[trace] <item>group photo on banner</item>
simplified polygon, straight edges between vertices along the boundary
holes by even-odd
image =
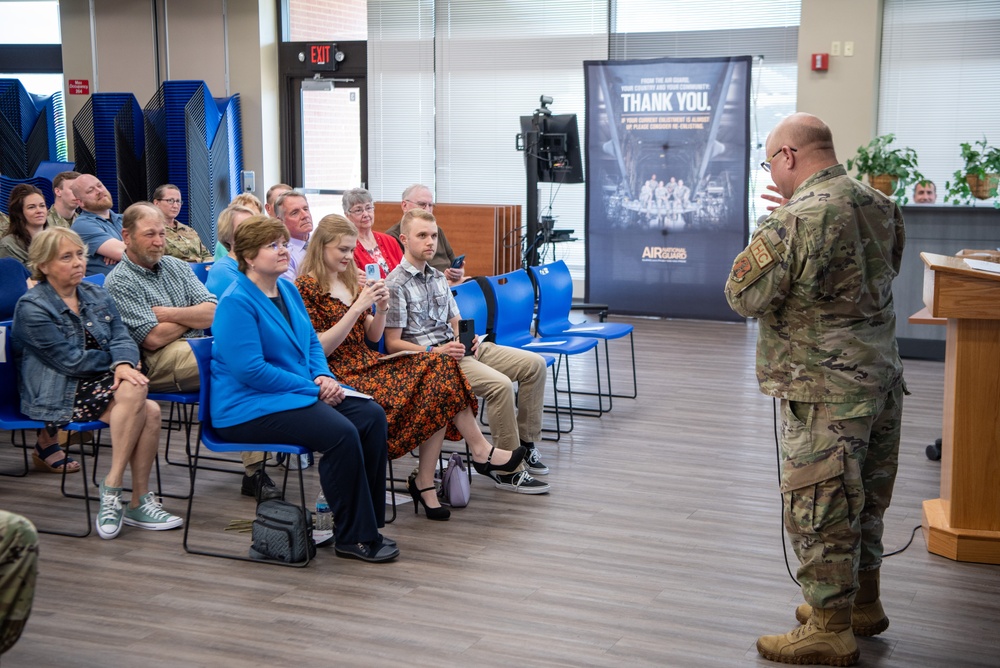
[[[586,92],[587,252],[587,301],[615,304],[615,312],[625,314],[738,321],[743,319],[730,309],[722,292],[733,259],[748,243],[748,169],[750,134],[749,119],[751,56],[712,58],[672,58],[626,61],[585,61]]]

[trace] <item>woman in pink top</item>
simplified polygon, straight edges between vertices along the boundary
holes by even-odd
[[[363,277],[365,265],[373,263],[380,267],[382,279],[399,264],[403,257],[402,250],[397,240],[390,236],[372,229],[374,221],[374,205],[370,192],[362,188],[355,188],[345,192],[342,199],[345,215],[358,228],[358,241],[354,253],[354,259],[359,271],[359,277]]]

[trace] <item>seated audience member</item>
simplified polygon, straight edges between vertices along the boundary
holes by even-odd
[[[438,246],[434,257],[429,261],[430,265],[444,273],[450,285],[460,284],[464,279],[464,260],[458,268],[453,267],[456,256],[442,228],[438,226]],[[434,203],[434,198],[429,188],[420,184],[409,186],[402,194],[401,206],[403,214],[415,207],[433,213]],[[385,231],[387,235],[399,239],[401,221]]]
[[[139,351],[106,290],[83,280],[86,264],[86,247],[74,230],[50,227],[36,237],[29,252],[29,265],[38,284],[22,297],[15,310],[12,335],[15,359],[19,369],[21,409],[29,418],[47,423],[35,448],[40,456],[48,459],[47,451],[64,458],[52,465],[57,468],[68,463],[55,440],[58,429],[72,421],[100,420],[108,423],[112,444],[111,468],[100,485],[100,507],[95,523],[98,534],[105,539],[117,537],[123,524],[154,530],[178,528],[184,520],[163,510],[157,498],[149,490],[149,474],[158,452],[161,420],[160,406],[147,398],[148,379],[138,370]],[[131,468],[132,497],[127,509],[121,505],[122,484],[126,466]]]
[[[283,277],[293,282],[298,275],[313,226],[313,222],[307,199],[302,193],[290,189],[278,196],[274,204],[275,218],[279,219],[286,227],[290,233],[288,267]]]
[[[913,202],[919,204],[932,204],[936,203],[936,187],[933,181],[925,180],[914,185]]]
[[[264,210],[262,213],[266,213],[270,217],[277,218],[274,207],[278,197],[285,192],[293,190],[291,186],[283,183],[279,183],[271,186],[267,191],[265,199]]]
[[[156,188],[153,195],[153,204],[163,213],[165,220],[166,243],[164,251],[166,255],[191,263],[211,262],[214,258],[202,242],[196,230],[190,226],[181,223],[176,219],[183,205],[180,190],[172,184],[165,184]]]
[[[526,453],[520,447],[516,453],[495,452],[483,436],[476,422],[477,401],[456,359],[448,356],[423,353],[386,358],[369,348],[365,341],[378,341],[382,336],[390,296],[382,280],[359,288],[353,256],[358,234],[355,226],[341,215],[328,215],[321,220],[311,239],[301,274],[296,282],[332,372],[342,382],[374,397],[386,412],[389,428],[389,457],[396,459],[420,446],[419,471],[406,482],[416,511],[420,502],[429,519],[447,520],[451,512],[440,506],[434,487],[434,474],[447,428],[450,440],[467,439],[476,469],[484,475],[491,470],[511,471],[517,467]]]
[[[450,356],[457,360],[476,395],[484,397],[494,444],[500,449],[515,451],[522,445],[528,450],[524,462],[528,469],[511,473],[496,470],[487,472],[499,489],[530,494],[546,493],[550,486],[534,478],[528,472],[543,476],[549,472],[533,442],[540,438],[547,365],[542,357],[531,352],[476,340],[473,355],[465,355],[465,346],[458,341],[458,324],[461,316],[444,275],[428,264],[436,249],[437,226],[431,214],[418,208],[404,214],[400,237],[405,247],[405,256],[400,264],[385,280],[391,295],[385,327],[385,347],[391,353],[404,351],[433,352]],[[517,403],[512,382],[518,382]]]
[[[318,466],[322,489],[334,514],[336,555],[383,563],[399,556],[395,543],[384,538],[378,531],[384,525],[387,449],[386,414],[375,401],[348,397],[332,375],[299,294],[292,283],[279,279],[288,265],[288,230],[276,219],[258,218],[242,223],[235,231],[234,250],[242,274],[220,303],[213,326],[215,338],[212,354],[212,422],[222,437],[235,442],[268,444],[277,442],[300,445],[323,455]]]
[[[0,656],[17,642],[30,615],[36,584],[38,553],[38,536],[34,525],[24,517],[0,509],[0,648]]]
[[[205,286],[217,298],[221,298],[226,289],[234,282],[239,273],[237,261],[232,250],[234,232],[237,226],[248,219],[261,216],[247,207],[232,204],[221,212],[217,223],[218,247],[224,250],[224,254],[221,258],[217,257],[208,274]]]
[[[72,192],[79,202],[82,211],[74,221],[73,230],[77,232],[88,248],[87,275],[100,274],[107,274],[120,259],[125,249],[121,234],[122,215],[111,211],[113,201],[110,194],[101,182],[94,175],[84,174],[73,181]]]
[[[9,257],[17,260],[23,264],[27,264],[29,249],[33,238],[48,226],[45,200],[40,190],[29,184],[22,183],[15,185],[11,191],[8,203],[10,222],[8,229],[0,241],[0,258]]]
[[[123,220],[123,235],[126,245],[122,260],[108,275],[105,285],[115,302],[123,321],[142,353],[143,368],[149,380],[149,390],[155,392],[196,392],[201,387],[196,358],[186,339],[204,336],[204,330],[211,326],[216,310],[216,299],[194,274],[189,264],[176,258],[164,255],[165,235],[163,216],[158,209],[146,202],[132,204],[125,212]],[[242,453],[245,470],[241,491],[260,500],[279,497],[281,493],[263,470],[264,453]]]
[[[264,206],[257,197],[250,192],[243,192],[235,197],[229,204],[228,208],[241,207],[250,211],[252,215],[259,215],[264,213]],[[230,246],[226,246],[223,242],[221,236],[222,235],[221,224],[222,217],[220,213],[220,218],[217,225],[217,242],[215,250],[214,258],[217,262],[223,258],[229,256],[232,239],[231,231],[228,240]],[[217,268],[213,265],[213,269]]]
[[[47,219],[50,226],[71,227],[77,215],[78,202],[72,191],[73,182],[82,174],[75,171],[66,171],[58,174],[53,178],[52,182],[55,198],[52,206],[49,210]]]
[[[355,188],[345,192],[342,198],[342,205],[346,216],[358,229],[358,241],[354,253],[355,263],[360,271],[359,278],[363,278],[365,266],[373,263],[379,266],[382,279],[386,277],[401,261],[403,254],[397,240],[385,233],[377,232],[372,229],[374,221],[374,205],[369,191],[362,188]]]

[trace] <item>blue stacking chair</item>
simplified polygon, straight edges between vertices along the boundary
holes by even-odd
[[[474,331],[482,342],[489,333],[489,310],[487,301],[480,285],[475,281],[467,281],[452,288],[452,293],[463,319],[472,319],[474,323]],[[557,358],[549,354],[540,353],[545,360],[547,368],[553,368],[553,394],[555,399],[553,408],[556,422],[555,437],[542,437],[545,441],[559,441],[562,433],[569,433],[573,427],[571,414],[570,417],[570,427],[564,431],[561,425],[558,398],[558,393],[554,386],[556,381],[554,366]],[[543,431],[554,431],[543,427]]]
[[[536,327],[538,334],[547,337],[557,337],[566,335],[604,340],[605,363],[608,385],[608,403],[607,412],[611,410],[613,397],[633,399],[637,397],[637,380],[633,334],[634,326],[624,323],[592,322],[574,323],[570,321],[569,316],[572,306],[572,277],[565,263],[561,260],[550,264],[529,267],[538,291],[538,298]],[[626,337],[629,339],[632,373],[632,389],[630,394],[615,394],[612,390],[608,341]],[[594,394],[589,392],[578,392],[582,394]],[[603,394],[600,399],[603,404]]]
[[[204,285],[206,283],[210,269],[214,262],[202,262],[200,263],[190,263],[193,272]]]
[[[27,444],[24,430],[32,430],[44,428],[44,423],[27,418],[20,410],[20,398],[18,391],[17,369],[13,357],[10,333],[12,321],[0,322],[0,328],[5,334],[4,357],[0,365],[0,428],[12,431],[12,443],[14,443],[14,432],[21,431],[24,463],[23,473],[3,473],[17,477],[25,476],[28,469]],[[66,493],[66,470],[61,475],[61,490],[64,496],[84,500],[85,516],[86,525],[84,531],[72,531],[48,529],[39,526],[38,531],[43,533],[76,537],[86,537],[91,531],[92,524],[91,520],[90,499],[86,473],[86,461],[82,444],[80,450],[81,478],[83,482],[83,495]],[[107,427],[106,423],[96,421],[82,423],[72,422],[64,428],[68,431],[73,432],[95,431]],[[66,450],[68,456],[70,449],[67,445]]]
[[[96,285],[103,287],[105,282],[106,274],[93,274],[91,275],[85,276],[83,280]]]
[[[26,280],[30,275],[27,269],[18,260],[11,258],[0,258],[0,320],[10,320],[13,316],[14,309],[18,300],[27,290]]]
[[[255,559],[245,555],[217,552],[192,547],[189,541],[197,471],[202,445],[213,452],[267,451],[299,456],[309,454],[309,450],[302,446],[287,444],[277,444],[237,443],[225,441],[215,431],[212,425],[210,415],[211,381],[211,352],[213,336],[188,340],[196,357],[200,376],[199,409],[200,424],[198,438],[195,444],[190,480],[190,491],[184,527],[183,545],[186,552],[193,554],[238,560],[276,564],[286,566],[303,567],[309,564],[308,549],[304,562],[287,563],[275,560]],[[310,515],[306,505],[303,471],[300,467],[298,471],[300,498],[300,507],[307,525]],[[286,466],[283,483],[283,491],[287,488],[288,470]],[[307,540],[313,540],[310,533]]]
[[[572,397],[569,358],[593,350],[595,354],[595,365],[597,393],[601,395],[601,378],[596,340],[571,336],[547,337],[532,336],[531,328],[534,317],[535,299],[534,288],[527,272],[522,269],[498,276],[487,277],[487,282],[492,289],[495,308],[494,336],[497,343],[536,352],[556,355],[555,377],[557,383],[564,363],[567,377],[567,395],[570,399],[569,415],[573,416],[577,414],[600,417],[603,413],[600,401],[596,408],[579,408],[573,404]]]

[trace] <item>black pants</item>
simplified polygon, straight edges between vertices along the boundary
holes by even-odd
[[[375,401],[347,397],[337,408],[318,401],[309,407],[270,414],[234,426],[217,428],[218,433],[227,440],[246,443],[283,443],[303,446],[322,455],[318,467],[322,489],[334,515],[336,543],[344,545],[378,540],[378,528],[384,526],[387,453],[387,424],[384,411]]]

